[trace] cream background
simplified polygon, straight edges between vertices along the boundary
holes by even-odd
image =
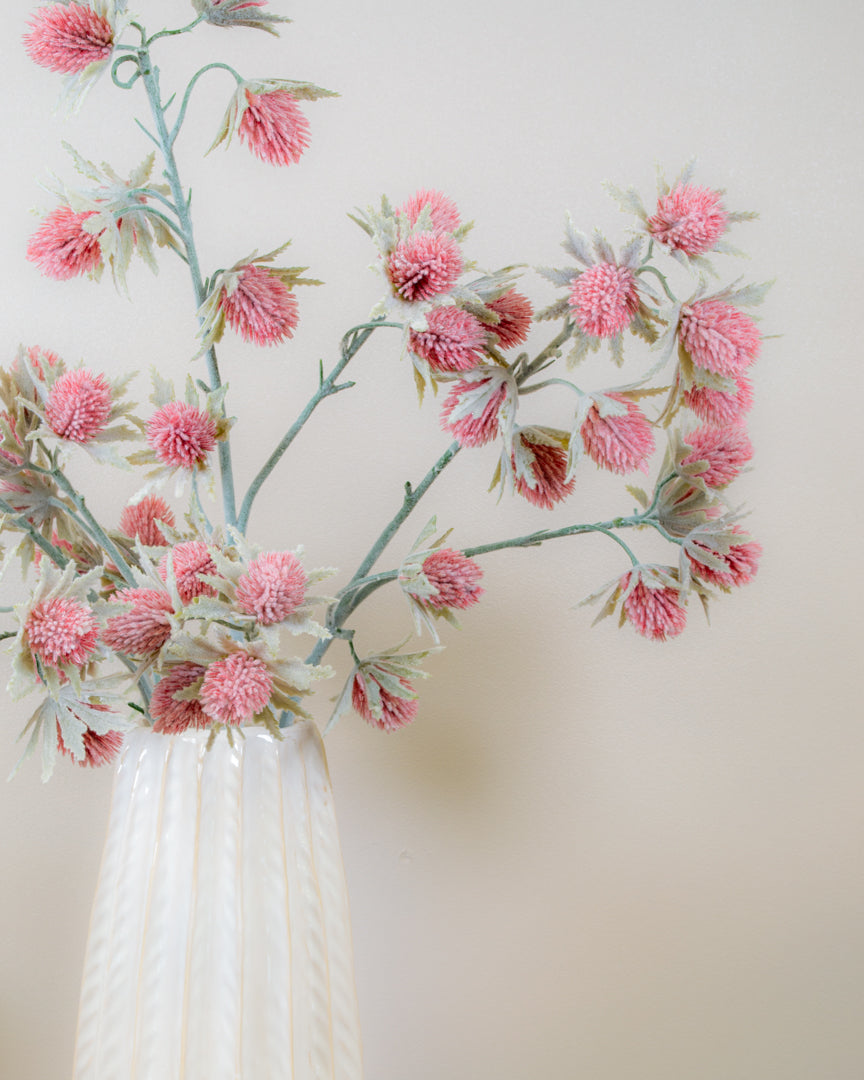
[[[467,249],[484,265],[559,263],[564,208],[587,230],[598,223],[617,244],[628,222],[600,190],[602,179],[636,184],[650,201],[655,161],[671,174],[696,153],[701,183],[727,188],[730,207],[760,209],[762,218],[732,234],[753,259],[723,263],[724,278],[779,279],[763,310],[765,343],[751,425],[756,467],[736,485],[766,552],[758,582],[716,605],[710,630],[696,611],[685,637],[659,648],[571,606],[624,566],[615,545],[584,538],[486,557],[486,597],[431,665],[417,724],[392,738],[349,718],[327,740],[352,901],[361,1014],[369,1080],[584,1077],[600,1080],[859,1080],[864,1073],[862,935],[860,634],[860,348],[855,324],[862,292],[860,6],[851,2],[587,4],[440,1],[435,7],[297,0],[271,5],[295,17],[281,38],[209,29],[161,48],[166,88],[215,55],[251,74],[306,78],[342,92],[342,99],[308,106],[314,142],[300,167],[271,171],[238,146],[201,161],[231,88],[228,76],[208,75],[180,149],[206,266],[222,266],[293,236],[293,261],[310,264],[328,287],[302,294],[302,325],[291,347],[269,354],[228,341],[221,352],[238,425],[235,442],[241,489],[312,390],[318,356],[331,363],[341,331],[364,318],[378,294],[370,244],[344,213],[387,192],[399,201],[421,185],[444,189],[477,224]],[[31,66],[19,46],[27,4],[4,22],[2,341],[7,357],[22,340],[113,372],[155,364],[181,375],[193,328],[188,282],[166,255],[159,279],[137,266],[130,279],[134,304],[88,282],[49,283],[23,260],[32,207],[53,205],[34,183],[51,169],[72,180],[60,138],[124,171],[142,157],[144,140],[124,115],[129,100],[103,81],[74,120],[49,119],[57,80]],[[43,789],[34,764],[0,790],[0,1077],[57,1080],[70,1070],[81,960],[107,813],[111,777],[65,768]],[[410,379],[383,330],[352,365],[358,388],[325,404],[256,508],[252,533],[265,546],[306,545],[309,564],[353,568],[398,504],[403,481],[418,481],[446,443],[431,405],[418,414]],[[434,511],[464,545],[615,512],[629,504],[614,481],[585,465],[576,497],[555,517],[485,495],[494,453],[464,453],[431,491],[383,567],[391,565]],[[406,624],[399,598],[382,591],[362,617],[361,648],[392,645]],[[117,473],[78,468],[94,508],[113,521],[133,486]],[[27,703],[4,707],[0,773],[12,767]],[[150,30],[187,19],[189,5],[139,0]],[[537,303],[549,302],[553,289],[531,274],[526,285]]]

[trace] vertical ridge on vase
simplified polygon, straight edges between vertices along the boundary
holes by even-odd
[[[307,787],[312,811],[310,824],[315,846],[315,857],[321,894],[328,959],[334,1074],[340,1080],[359,1080],[362,1076],[362,1053],[353,965],[353,947],[346,881],[336,821],[332,790],[321,738],[316,729],[311,729],[305,742],[305,757],[307,761]]]
[[[74,1080],[88,1080],[96,1076],[98,1040],[104,1002],[114,924],[113,917],[117,888],[123,869],[123,848],[130,812],[131,793],[138,762],[138,747],[133,748],[135,735],[126,740],[116,771],[112,796],[109,823],[91,916],[79,1009],[73,1076]]]
[[[124,870],[117,883],[115,906],[113,912],[113,933],[99,1036],[95,1076],[100,1077],[130,1077],[132,1068],[131,1059],[134,1043],[137,994],[143,931],[144,905],[152,863],[152,852],[157,841],[157,825],[161,809],[161,792],[166,759],[170,744],[160,744],[147,741],[140,746],[130,797],[130,809],[123,850]]]
[[[321,900],[314,860],[305,759],[305,742],[309,734],[305,728],[297,733],[298,753],[281,756],[286,842],[286,856],[289,869],[289,893],[291,897],[292,977],[294,984],[306,986],[306,994],[293,996],[295,1040],[294,1051],[294,1066],[297,1077],[312,1080],[332,1080],[333,1070],[329,999],[329,979]]]
[[[237,1012],[240,1007],[240,945],[243,929],[236,869],[237,865],[239,830],[237,809],[242,767],[242,749],[240,745],[233,747],[224,738],[217,739],[209,753],[211,759],[201,773],[201,794],[196,899],[193,920],[186,1019],[186,1044],[182,1075],[185,1080],[235,1080],[239,1074],[239,1056]]]
[[[181,736],[171,740],[167,756],[158,845],[154,855],[142,946],[132,1080],[171,1079],[178,1076],[181,1057],[185,970],[192,902],[195,840],[197,824],[197,784],[198,750],[195,737]]]
[[[266,732],[249,732],[244,745],[243,821],[243,851],[242,884],[244,915],[243,956],[242,1075],[270,1080],[293,1080],[289,901],[285,866],[279,768],[279,747]],[[279,972],[282,978],[270,978],[270,972]]]

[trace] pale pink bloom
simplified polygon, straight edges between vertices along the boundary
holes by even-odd
[[[366,721],[384,731],[393,732],[404,727],[415,719],[418,711],[418,702],[416,698],[405,698],[399,697],[380,686],[381,718],[376,718],[369,707],[364,679],[358,672],[354,678],[352,688],[352,708]],[[414,692],[411,685],[404,677],[399,677],[399,681],[409,694]],[[378,682],[370,672],[365,676]]]
[[[206,463],[208,453],[216,447],[217,421],[209,414],[183,401],[172,401],[163,406],[147,421],[146,430],[147,442],[154,450],[158,459],[166,465],[189,469],[202,466]]]
[[[755,577],[762,552],[762,546],[753,540],[731,545],[728,552],[713,551],[706,545],[696,544],[727,565],[727,571],[720,571],[709,567],[695,559],[688,553],[693,574],[705,581],[726,590],[749,583]],[[733,526],[732,533],[743,535],[741,528]]]
[[[421,232],[407,238],[399,243],[391,253],[388,264],[388,274],[396,293],[403,299],[410,302],[428,300],[449,290],[462,272],[463,264],[461,253],[456,241],[447,233]]]
[[[463,447],[479,447],[497,438],[500,426],[499,417],[501,408],[509,395],[505,382],[491,378],[475,381],[460,380],[452,386],[444,402],[441,413],[441,425],[444,430],[449,431]],[[454,410],[463,413],[462,405],[471,402],[471,410],[453,419]]]
[[[239,650],[208,666],[201,689],[200,698],[203,709],[212,720],[219,723],[234,725],[250,720],[266,707],[273,689],[273,680],[265,662]]]
[[[306,575],[300,562],[293,553],[282,551],[263,553],[250,563],[247,570],[239,579],[237,586],[237,602],[241,611],[254,616],[261,625],[270,625],[281,622],[294,612],[303,603],[307,582]]]
[[[530,485],[527,478],[516,474],[515,490],[530,502],[540,508],[549,509],[572,493],[575,486],[575,480],[566,481],[568,466],[568,454],[560,445],[549,445],[531,440],[530,432],[524,431],[517,436],[534,457],[529,466],[535,482],[534,486]],[[512,463],[515,470],[516,463],[514,454]]]
[[[124,736],[122,732],[113,730],[103,733],[98,733],[89,728],[83,733],[84,757],[76,763],[82,767],[101,767],[114,761],[122,748]],[[57,748],[63,755],[73,758],[72,751],[68,749],[63,741],[61,728],[58,722],[57,727]],[[95,702],[88,702],[89,707],[98,711],[110,711],[107,707]]]
[[[701,419],[707,423],[719,426],[726,426],[740,422],[745,413],[749,411],[753,403],[752,385],[749,379],[742,376],[735,380],[738,392],[732,393],[701,386],[696,386],[684,392],[684,403]]]
[[[223,289],[220,305],[230,326],[246,341],[265,346],[276,345],[292,337],[299,320],[297,299],[278,276],[262,266],[248,265],[239,270],[239,278],[232,292]]]
[[[653,640],[664,641],[681,633],[686,626],[686,609],[681,605],[679,591],[667,585],[659,584],[652,587],[645,582],[652,579],[645,571],[639,571],[639,579],[624,601],[623,608],[627,619],[641,635]],[[630,584],[631,574],[627,573],[620,579],[619,588],[626,590]]]
[[[482,323],[471,314],[457,307],[448,305],[434,308],[426,316],[428,329],[424,331],[410,330],[409,346],[412,351],[426,361],[434,371],[443,372],[466,371],[478,366],[482,359],[482,349],[486,342],[486,331]]]
[[[653,238],[673,250],[678,250],[689,256],[700,255],[712,249],[726,228],[728,215],[722,205],[720,192],[690,184],[680,184],[666,195],[659,199],[654,216],[648,219],[648,229]]]
[[[735,479],[753,455],[753,448],[745,429],[740,425],[717,427],[706,425],[684,436],[685,443],[692,448],[692,452],[681,460],[682,466],[701,461],[707,462],[705,470],[698,475],[707,486],[713,488],[723,487]]]
[[[109,22],[86,4],[72,2],[51,4],[37,9],[30,17],[30,28],[23,38],[26,51],[35,63],[52,71],[63,74],[77,74],[91,64],[107,59],[113,48],[113,30]]]
[[[56,280],[66,280],[75,276],[95,272],[102,264],[102,255],[98,237],[87,232],[83,227],[84,222],[94,214],[93,210],[77,213],[66,205],[61,205],[46,216],[30,239],[26,255],[27,259],[36,265],[43,275]]]
[[[46,370],[53,371],[63,366],[63,362],[57,354],[50,350],[46,350],[36,346],[27,348],[27,357],[30,365],[38,378],[44,381],[46,377]],[[12,372],[21,373],[22,368],[17,357],[12,364]]]
[[[260,160],[276,165],[288,165],[298,162],[308,145],[309,124],[292,94],[284,89],[277,89],[258,95],[246,89],[245,94],[248,103],[243,112],[238,131],[240,137]]]
[[[647,461],[654,450],[655,444],[651,425],[637,405],[632,401],[616,393],[610,393],[605,396],[626,405],[627,414],[601,416],[596,404],[591,407],[581,428],[581,433],[586,453],[599,466],[622,475],[637,469],[647,472]]]
[[[135,658],[145,658],[156,654],[170,637],[171,631],[170,615],[174,612],[169,594],[157,589],[137,588],[125,588],[118,591],[113,599],[118,602],[132,603],[132,609],[109,619],[102,636],[105,643],[114,650]]]
[[[727,303],[717,300],[704,300],[682,309],[679,337],[696,366],[723,377],[739,377],[760,354],[761,336],[755,322],[742,312]]]
[[[616,336],[630,324],[638,309],[639,303],[635,275],[631,269],[608,262],[603,262],[593,265],[578,275],[572,286],[569,298],[569,304],[577,324],[584,333],[597,338],[607,338]]]
[[[160,522],[173,529],[175,523],[174,513],[164,499],[155,495],[147,495],[137,503],[126,507],[122,512],[119,525],[120,532],[133,539],[137,538],[144,546],[165,546],[167,542],[159,526]]]
[[[526,340],[533,316],[533,308],[531,302],[515,290],[511,290],[496,299],[488,302],[486,306],[500,317],[500,321],[487,329],[497,336],[500,348],[508,349]]]
[[[61,596],[34,604],[25,621],[24,629],[30,649],[43,662],[53,667],[70,664],[80,667],[88,661],[95,651],[98,637],[98,625],[90,609],[84,603]]]
[[[437,231],[451,233],[457,229],[461,222],[460,213],[454,202],[442,193],[436,190],[421,189],[399,207],[396,212],[404,216],[413,225],[417,220],[424,208],[428,207],[431,217],[432,227]]]
[[[150,711],[154,721],[152,730],[165,734],[177,734],[189,728],[206,728],[211,721],[204,712],[199,701],[177,700],[173,695],[186,689],[205,675],[206,667],[190,662],[184,662],[172,667],[166,674],[161,677],[151,696]]]
[[[198,596],[216,597],[218,591],[211,585],[201,580],[200,575],[217,575],[217,568],[205,544],[200,541],[189,541],[176,544],[171,551],[162,556],[158,568],[159,574],[163,581],[167,581],[168,558],[171,557],[173,570],[180,599],[185,605]]]
[[[483,572],[478,564],[457,550],[446,548],[442,548],[433,552],[424,559],[422,566],[422,572],[436,591],[434,595],[420,599],[420,603],[436,610],[453,609],[466,609],[477,603],[484,591],[478,584]]]
[[[61,438],[80,444],[87,443],[106,427],[112,410],[111,389],[103,375],[93,373],[86,369],[76,369],[60,376],[51,389],[45,409],[45,418],[52,431]]]

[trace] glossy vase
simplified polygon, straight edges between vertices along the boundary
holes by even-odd
[[[305,721],[287,729],[281,742],[262,729],[251,728],[231,747],[223,733],[206,752],[207,732],[165,736],[141,728],[128,736],[117,767],[108,832],[91,921],[82,985],[73,1080],[361,1080],[362,1066],[347,893],[326,760],[317,727]]]

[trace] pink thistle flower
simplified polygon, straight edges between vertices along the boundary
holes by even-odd
[[[436,610],[453,609],[466,609],[477,603],[484,591],[478,584],[482,574],[482,568],[475,562],[455,549],[443,548],[433,552],[424,559],[422,566],[422,572],[436,591],[435,595],[423,598],[420,603]]]
[[[704,483],[711,488],[723,487],[735,479],[753,455],[753,446],[743,426],[714,427],[706,425],[684,436],[685,443],[692,448],[692,452],[681,460],[681,464],[686,465],[701,461],[707,462],[705,471],[698,474]]]
[[[533,316],[533,308],[531,302],[515,290],[511,290],[496,299],[488,302],[486,306],[500,317],[500,322],[488,328],[498,339],[499,347],[506,350],[526,340]]]
[[[751,409],[753,402],[752,384],[746,377],[742,376],[735,380],[738,392],[732,393],[703,386],[695,386],[684,392],[684,403],[701,419],[707,423],[717,426],[726,426],[735,424],[741,421],[745,413]]]
[[[112,408],[111,389],[103,375],[95,375],[87,369],[76,369],[60,376],[51,389],[45,409],[46,421],[55,434],[69,441],[81,444],[89,442],[106,427]]]
[[[600,262],[581,272],[574,282],[569,297],[569,304],[577,324],[584,333],[597,338],[615,337],[629,325],[638,309],[639,303],[635,275],[631,269],[608,262]]]
[[[248,569],[239,579],[237,587],[237,600],[240,610],[255,617],[263,625],[270,625],[281,622],[294,612],[303,603],[307,582],[306,575],[300,562],[293,553],[281,551],[264,553],[250,563]]]
[[[675,251],[680,251],[689,256],[696,256],[712,249],[727,227],[727,214],[722,205],[720,192],[688,184],[679,185],[659,199],[654,216],[648,219],[648,230],[654,239]]]
[[[654,450],[655,444],[651,425],[637,405],[632,401],[616,393],[608,393],[606,397],[626,405],[627,414],[601,416],[596,404],[591,407],[581,428],[581,433],[586,453],[599,466],[622,475],[637,469],[647,472],[647,460]]]
[[[189,541],[176,544],[171,551],[162,556],[158,568],[159,574],[163,581],[167,581],[167,569],[169,556],[172,560],[172,565],[178,592],[182,603],[186,604],[198,596],[216,597],[218,591],[211,585],[201,580],[200,575],[217,575],[217,568],[205,544],[200,541]]]
[[[83,228],[83,224],[94,212],[89,210],[78,214],[68,206],[62,204],[46,216],[30,239],[26,255],[27,259],[36,265],[42,274],[55,280],[67,280],[75,276],[96,272],[102,265],[102,255],[98,237],[89,233]]]
[[[163,406],[147,421],[146,430],[147,442],[154,450],[158,459],[166,465],[188,469],[200,467],[206,463],[208,453],[216,447],[217,421],[209,414],[183,401],[172,401]]]
[[[453,232],[461,225],[461,219],[459,211],[454,202],[442,193],[436,190],[421,189],[399,207],[396,212],[406,218],[411,224],[415,224],[424,208],[429,208],[433,230],[449,233]]]
[[[265,346],[276,345],[292,337],[299,320],[297,299],[278,276],[262,266],[248,265],[240,269],[236,285],[230,293],[223,288],[220,305],[230,326],[246,341]]]
[[[716,570],[698,561],[688,552],[688,556],[693,574],[705,581],[726,590],[749,583],[755,577],[762,552],[762,546],[753,540],[730,545],[728,552],[713,551],[706,545],[696,543],[698,547],[710,552],[713,556],[727,565],[727,571]],[[733,526],[732,533],[744,536],[740,528]]]
[[[416,698],[405,698],[399,697],[380,686],[381,718],[376,718],[369,707],[365,683],[362,675],[358,672],[354,677],[352,688],[352,707],[362,718],[372,725],[388,732],[394,732],[406,726],[416,718],[419,706]],[[404,678],[399,676],[399,681],[408,692],[413,693],[413,686]],[[365,676],[378,682],[370,672]]]
[[[139,540],[144,546],[164,546],[168,543],[158,524],[160,522],[173,529],[175,523],[174,513],[164,499],[155,495],[147,495],[137,503],[124,508],[120,518],[119,529],[125,536]]]
[[[637,571],[639,579],[624,601],[623,609],[627,619],[641,635],[653,640],[664,641],[681,633],[686,626],[686,609],[680,604],[680,593],[674,588],[658,583],[653,586],[647,582],[658,581],[643,571]],[[631,576],[629,572],[620,579],[619,588],[625,590],[629,589]]]
[[[154,720],[153,730],[165,734],[177,734],[189,728],[206,728],[211,722],[198,701],[178,700],[173,695],[186,689],[205,675],[206,667],[190,662],[184,662],[172,667],[160,680],[154,689],[151,697],[150,710]]]
[[[174,613],[170,595],[157,589],[135,588],[126,588],[118,591],[113,599],[118,602],[132,603],[132,609],[109,619],[102,636],[104,641],[111,649],[135,658],[154,656],[171,636],[170,615]]]
[[[46,664],[53,667],[70,664],[80,667],[88,661],[95,651],[98,637],[98,625],[90,609],[79,601],[61,597],[57,597],[35,604],[31,609],[25,622],[24,628],[30,650]]]
[[[428,300],[449,290],[462,272],[463,264],[461,253],[455,240],[447,233],[421,232],[400,242],[391,253],[388,264],[388,275],[393,285],[395,293],[405,300],[411,302]]]
[[[260,160],[276,165],[286,166],[298,162],[308,145],[309,124],[292,93],[279,89],[256,95],[246,88],[245,95],[248,103],[242,114],[238,130],[240,138]]]
[[[441,425],[444,430],[449,431],[463,447],[479,447],[497,438],[500,427],[500,411],[508,396],[508,388],[504,381],[490,378],[474,381],[460,380],[452,386],[443,405],[441,415]]]
[[[721,376],[734,378],[740,376],[759,355],[762,338],[755,322],[742,312],[727,303],[717,300],[704,300],[682,309],[679,337],[696,366]]]
[[[110,22],[86,4],[73,2],[51,4],[36,10],[31,17],[29,30],[23,37],[26,52],[35,63],[56,73],[67,74],[78,74],[91,64],[107,59],[113,50],[114,36]]]
[[[124,736],[122,732],[113,730],[103,733],[98,733],[89,728],[83,733],[84,757],[76,763],[82,767],[99,767],[112,763],[116,758],[122,748]],[[61,729],[58,722],[57,727],[57,748],[63,755],[73,758],[72,751],[68,749],[63,741]],[[106,706],[102,706],[95,702],[89,702],[90,707],[102,711],[109,711]]]
[[[55,371],[63,368],[63,361],[57,354],[50,350],[46,350],[36,346],[27,349],[27,358],[38,379],[45,381],[47,371]],[[17,357],[12,364],[12,371],[19,374],[23,368]]]
[[[472,315],[454,306],[441,306],[430,310],[426,317],[428,327],[426,331],[410,331],[409,346],[412,351],[426,361],[434,371],[443,372],[466,371],[478,366],[482,359],[480,351],[486,342],[486,332],[482,323]]]
[[[525,476],[516,475],[515,484],[516,491],[534,505],[546,509],[552,509],[555,504],[571,494],[575,486],[575,480],[566,481],[568,466],[568,454],[561,446],[532,440],[530,431],[522,430],[518,435],[523,447],[530,452],[532,458],[529,467],[535,482],[533,487]],[[513,454],[512,463],[515,470],[517,464]]]
[[[211,719],[219,723],[234,725],[250,720],[266,707],[273,689],[273,680],[265,662],[245,652],[238,651],[208,666],[201,689],[200,699],[204,710]]]

